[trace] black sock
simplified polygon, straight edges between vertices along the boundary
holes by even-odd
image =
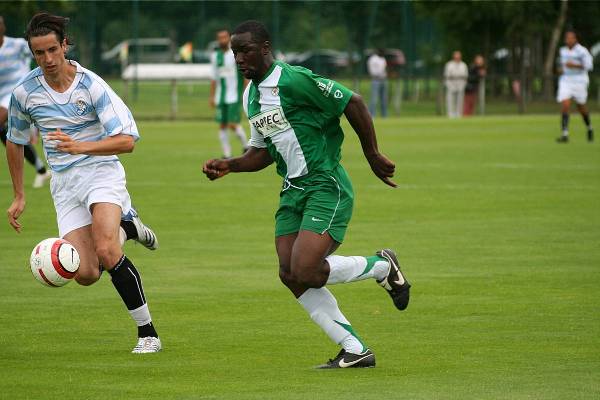
[[[135,310],[143,306],[146,302],[141,278],[137,270],[127,257],[123,255],[115,267],[108,271],[111,276],[113,284],[129,311]],[[148,324],[138,327],[138,336],[141,337],[151,336],[158,337],[158,336],[151,322]]]
[[[37,153],[35,149],[31,144],[24,145],[24,156],[27,161],[35,168],[38,174],[42,174],[46,173],[46,169],[43,162],[39,159]]]
[[[589,129],[587,130],[591,129],[591,122],[590,118],[589,113],[585,113],[587,114],[582,114],[582,117],[586,126]]]
[[[122,227],[126,234],[126,240],[135,239],[138,237],[137,230],[133,222],[131,221],[121,220],[120,226]]]
[[[36,163],[37,155],[34,148],[29,144],[24,146],[24,154],[25,158],[29,163],[35,167]]]
[[[562,119],[561,123],[562,131],[564,132],[568,131],[569,119],[569,114],[567,113],[562,113]]]
[[[138,326],[138,337],[158,337],[158,335],[152,323],[153,322],[151,322],[147,324],[142,326]]]
[[[6,145],[7,137],[7,135],[6,126],[0,126],[0,139],[4,145]]]

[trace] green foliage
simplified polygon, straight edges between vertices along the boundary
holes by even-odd
[[[435,1],[421,1],[414,4],[419,15],[428,15],[434,18],[442,32],[447,58],[453,49],[460,49],[470,57],[482,52],[487,56],[498,48],[509,47],[516,43],[526,43],[531,39],[541,37],[545,44],[549,39],[552,27],[557,19],[561,3],[557,0],[549,1],[484,1],[471,0],[457,2]],[[583,44],[593,44],[600,39],[600,27],[595,22],[600,16],[600,8],[595,2],[569,1],[567,27],[575,27],[581,34]]]

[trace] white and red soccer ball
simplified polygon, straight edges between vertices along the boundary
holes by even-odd
[[[60,287],[65,285],[73,279],[79,267],[80,261],[79,255],[77,251],[68,241],[58,238],[50,238],[42,241],[34,247],[30,259],[30,264],[33,275],[39,282],[47,286],[54,287]]]

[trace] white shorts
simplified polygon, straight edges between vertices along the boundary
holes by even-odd
[[[126,187],[125,171],[121,163],[117,161],[111,161],[72,167],[64,171],[58,172],[53,171],[50,187],[56,211],[60,238],[74,230],[92,224],[92,216],[90,210],[92,204],[101,202],[115,204],[121,207],[122,214],[128,214],[131,208],[131,200]]]
[[[8,110],[11,96],[11,93],[7,94],[7,95],[0,97],[0,107],[1,107]]]
[[[588,84],[586,83],[573,82],[563,81],[559,81],[559,84],[557,96],[557,102],[561,102],[573,98],[577,104],[585,104],[587,100],[588,92]]]

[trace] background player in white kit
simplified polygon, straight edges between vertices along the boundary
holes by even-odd
[[[559,67],[561,75],[559,79],[559,86],[557,96],[557,100],[561,105],[562,121],[561,119],[562,134],[556,141],[560,143],[567,143],[569,140],[568,124],[569,126],[569,111],[572,98],[575,100],[578,110],[582,116],[587,129],[587,137],[589,142],[593,142],[593,131],[589,114],[586,104],[588,92],[589,78],[587,73],[593,69],[593,59],[590,53],[587,49],[577,42],[577,37],[575,31],[565,31],[565,42],[566,46],[560,48]]]
[[[65,58],[68,43],[65,30],[68,19],[40,12],[32,18],[27,28],[26,39],[39,67],[27,74],[15,88],[10,100],[7,157],[14,190],[14,199],[8,211],[9,224],[19,233],[21,226],[17,220],[26,207],[23,186],[23,147],[29,140],[32,122],[40,130],[48,162],[53,171],[51,185],[51,191],[56,210],[60,236],[72,243],[79,252],[81,263],[75,279],[80,285],[91,285],[99,279],[103,268],[109,272],[114,285],[138,327],[138,341],[133,353],[151,353],[161,350],[161,342],[152,323],[139,274],[130,260],[123,253],[120,229],[122,215],[129,215],[134,221],[125,228],[143,228],[137,235],[150,234],[132,210],[130,197],[127,190],[124,170],[116,154],[131,152],[139,136],[136,124],[128,108],[104,81],[94,73]],[[152,233],[152,243],[138,239],[151,249],[155,238]]]
[[[6,26],[5,28],[4,18],[0,15],[0,140],[6,145],[6,127],[10,97],[13,90],[20,79],[30,71],[31,55],[27,43],[24,39],[5,36]],[[34,188],[41,188],[50,178],[50,172],[46,170],[45,162],[38,156],[34,146],[30,142],[24,146],[24,155],[28,162],[35,168],[37,173],[33,185]]]
[[[211,63],[213,71],[213,78],[211,82],[209,101],[211,106],[216,108],[215,118],[219,125],[219,139],[221,144],[223,156],[229,159],[232,155],[232,151],[227,130],[228,128],[235,133],[241,143],[244,153],[247,149],[248,145],[248,139],[244,130],[240,122],[241,100],[245,81],[238,69],[230,45],[231,38],[230,33],[227,29],[222,29],[216,32],[216,38],[218,47],[211,56]]]

